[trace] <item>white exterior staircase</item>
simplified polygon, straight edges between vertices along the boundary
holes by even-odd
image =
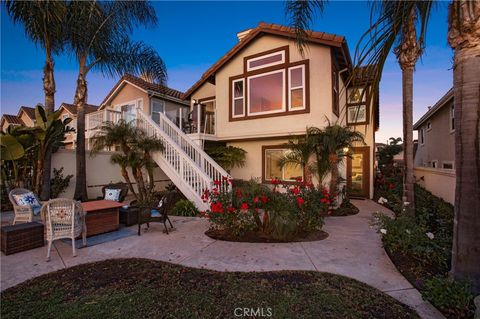
[[[154,160],[165,173],[183,194],[196,205],[198,209],[203,210],[208,209],[208,205],[204,203],[201,197],[205,189],[211,189],[213,185],[213,180],[222,180],[222,177],[231,178],[229,174],[221,167],[198,145],[183,132],[171,121],[164,114],[160,114],[160,123],[158,124],[148,115],[144,113],[141,109],[137,109],[137,126],[149,136],[152,136],[162,141],[164,148],[163,152],[155,152],[152,156]]]

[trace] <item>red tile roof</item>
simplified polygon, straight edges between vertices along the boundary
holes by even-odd
[[[15,124],[24,125],[23,121],[18,117],[15,115],[5,114],[2,116],[2,120],[3,119],[10,124]]]
[[[116,84],[108,94],[102,102],[101,105],[105,104],[109,100],[112,95],[117,89],[125,81],[127,81],[136,86],[137,86],[146,91],[151,91],[158,94],[163,95],[177,99],[181,100],[184,93],[180,91],[158,84],[150,82],[138,77],[134,76],[130,74],[125,74]]]
[[[202,75],[200,80],[195,83],[183,96],[184,99],[188,99],[193,92],[204,83],[227,62],[257,36],[261,34],[271,34],[291,38],[295,36],[294,29],[285,26],[260,22],[258,26],[254,28],[246,35],[230,50],[214,64]],[[343,55],[346,55],[345,59],[348,64],[350,61],[349,51],[344,37],[323,32],[307,31],[308,41],[313,43],[317,43],[330,46],[341,50]]]
[[[64,107],[67,111],[74,115],[78,114],[77,113],[77,108],[75,105],[67,103],[62,103],[60,107]],[[86,114],[97,111],[99,107],[100,106],[87,104],[85,106],[85,114]]]
[[[27,116],[33,120],[35,119],[35,108],[25,106],[21,106],[20,108],[17,116],[19,116],[22,110],[27,114]]]

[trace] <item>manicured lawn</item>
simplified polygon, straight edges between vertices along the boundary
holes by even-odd
[[[340,276],[325,273],[301,271],[290,271],[255,273],[227,273],[191,268],[145,259],[117,259],[82,265],[41,276],[7,290],[1,294],[1,318],[8,318],[147,318],[234,318],[235,308],[262,308],[265,316],[271,307],[272,318],[418,318],[415,312],[392,298],[371,287],[357,281]]]

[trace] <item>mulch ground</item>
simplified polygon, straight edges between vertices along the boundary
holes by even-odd
[[[317,241],[325,239],[328,237],[328,233],[320,230],[306,234],[300,234],[296,237],[290,240],[286,241],[276,240],[268,237],[264,234],[259,232],[247,232],[241,237],[233,235],[231,232],[223,230],[213,229],[209,229],[204,234],[215,240],[220,240],[236,242],[263,243],[271,243],[294,242],[300,242]]]
[[[146,259],[115,259],[105,261],[81,265],[44,275],[8,289],[1,294],[2,305],[1,310],[1,318],[198,318],[235,318],[238,313],[248,311],[247,317],[261,317],[270,313],[272,318],[419,318],[414,311],[387,295],[367,285],[352,279],[327,273],[300,271],[233,273],[190,268]]]

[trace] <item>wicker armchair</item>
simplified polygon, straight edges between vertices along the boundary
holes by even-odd
[[[14,211],[14,218],[13,225],[19,223],[32,222],[34,218],[34,214],[32,206],[28,205],[18,205],[16,199],[15,201],[14,195],[21,195],[32,192],[30,190],[22,188],[15,188],[9,192],[9,199],[12,204]],[[38,197],[34,194],[40,204],[42,204]]]
[[[72,240],[72,244],[73,256],[76,256],[75,238],[82,235],[83,243],[84,247],[86,244],[86,230],[85,215],[79,202],[70,199],[60,198],[51,200],[42,207],[42,212],[45,216],[46,233],[48,244],[47,261],[50,260],[51,247],[54,240],[67,238]]]
[[[145,208],[141,208],[139,213],[138,220],[138,235],[141,236],[141,225],[147,222],[147,228],[149,228],[149,222],[160,222],[164,224],[166,234],[170,233],[169,232],[167,226],[167,220],[170,225],[171,229],[173,229],[173,226],[168,216],[168,214],[171,210],[175,204],[175,200],[174,200],[176,196],[175,192],[168,192],[161,197],[160,201],[162,202],[162,206],[160,207]],[[152,210],[156,210],[158,212],[158,216],[152,216]]]
[[[106,190],[109,189],[120,189],[120,191],[119,202],[123,202],[128,194],[128,185],[125,183],[120,182],[118,183],[111,183],[102,187],[102,197],[98,197],[97,199],[103,199],[105,198]]]

